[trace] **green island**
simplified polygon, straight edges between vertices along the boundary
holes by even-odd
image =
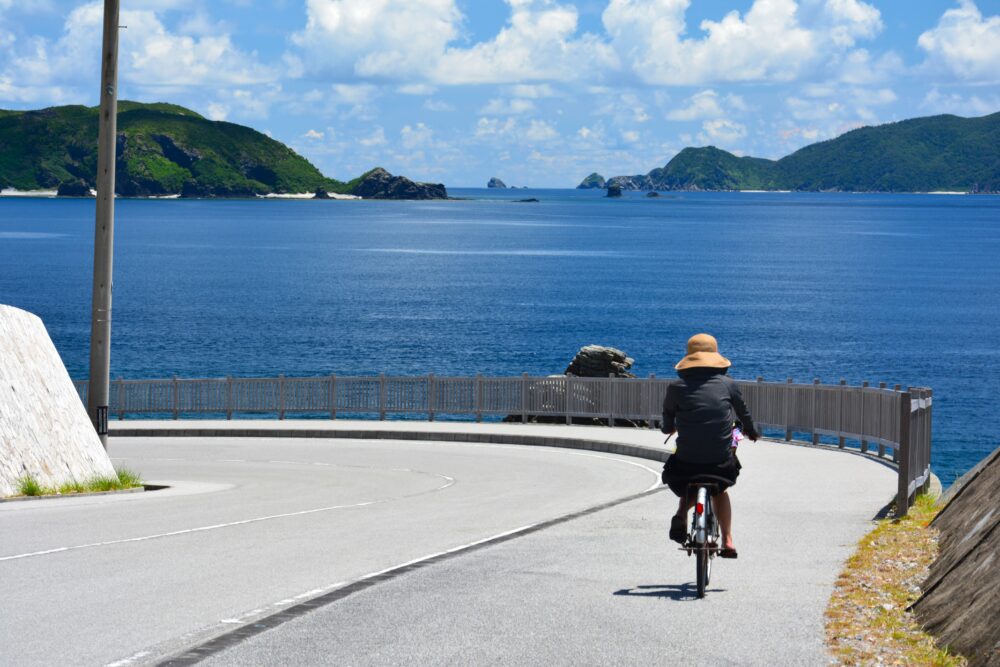
[[[337,195],[395,199],[431,199],[448,197],[443,185],[417,183],[377,168],[347,182],[325,177],[315,166],[284,144],[246,126],[208,119],[184,107],[163,103],[147,104],[123,101],[118,104],[117,135],[116,193],[128,197],[180,196],[185,197],[246,197],[315,193],[319,199]],[[96,183],[99,108],[73,105],[29,111],[0,110],[0,188],[22,191],[56,190],[63,196],[87,196]]]
[[[764,190],[870,192],[947,192],[1000,193],[1000,116],[999,112],[984,117],[968,118],[946,115],[918,118],[853,130],[834,139],[812,144],[778,160],[738,156],[715,147],[685,148],[664,166],[643,175],[613,177],[605,181],[601,174],[593,173],[577,186],[581,189],[604,188],[616,185],[623,190],[699,191]]]

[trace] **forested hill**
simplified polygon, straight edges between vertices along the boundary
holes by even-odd
[[[199,197],[251,197],[255,195],[317,192],[352,193],[370,173],[346,183],[325,177],[316,167],[285,145],[249,127],[207,119],[193,111],[171,104],[146,104],[123,101],[118,106],[116,190],[122,196],[181,195]],[[25,191],[59,189],[61,193],[84,194],[96,184],[98,107],[65,106],[32,111],[0,111],[0,187]],[[407,192],[416,199],[444,194],[443,186],[425,192],[422,185],[379,172],[413,187]],[[378,197],[386,193],[369,188],[371,196]]]
[[[685,148],[664,166],[643,175],[608,178],[607,184],[635,190],[750,190],[842,191],[859,192],[930,192],[935,191],[1000,192],[1000,113],[978,118],[964,118],[948,115],[919,118],[851,131],[837,138],[807,146],[777,161],[750,157],[739,157],[714,147]],[[601,176],[593,174],[577,187],[595,187]]]

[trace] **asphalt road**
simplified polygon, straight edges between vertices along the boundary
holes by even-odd
[[[673,500],[668,492],[649,495],[512,539],[465,552],[418,569],[370,577],[379,572],[516,529],[643,492],[656,482],[655,463],[588,452],[485,444],[298,440],[115,438],[111,455],[151,480],[175,480],[170,490],[126,496],[0,504],[0,664],[153,664],[217,640],[206,662],[219,665],[556,664],[825,664],[822,614],[838,571],[877,510],[893,495],[895,472],[870,460],[838,452],[773,444],[743,445],[744,473],[733,492],[739,561],[717,561],[707,599],[693,599],[694,561],[674,549],[665,534]],[[273,624],[277,615],[310,600],[330,600],[357,587],[359,579],[371,585],[246,639],[232,634]]]
[[[336,440],[112,438],[110,452],[116,464],[139,470],[147,481],[167,483],[171,489],[140,494],[3,503],[0,512],[0,665],[147,664],[225,631],[377,571],[543,520],[648,489],[656,480],[654,463],[568,450],[477,444]]]

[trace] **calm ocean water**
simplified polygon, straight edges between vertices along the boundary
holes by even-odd
[[[668,376],[692,332],[711,331],[734,363],[733,376],[887,382],[935,389],[934,467],[946,484],[998,445],[994,431],[1000,381],[1000,197],[901,195],[694,193],[648,199],[636,192],[616,202],[591,191],[454,191],[473,200],[440,202],[198,201],[120,201],[117,218],[112,375],[126,377],[349,374],[504,374],[561,372],[580,345],[595,343],[619,346],[636,359],[635,373]],[[0,204],[0,301],[41,315],[73,377],[86,377],[94,206],[92,201],[1,199]],[[540,203],[513,202],[535,196]]]

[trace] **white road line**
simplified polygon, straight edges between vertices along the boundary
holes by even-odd
[[[141,651],[126,658],[107,664],[106,667],[123,667],[138,661],[152,654],[150,651]]]
[[[0,562],[8,561],[78,550],[119,544],[139,542],[169,537],[216,530],[285,518],[295,517],[343,509],[359,508],[400,499],[398,497],[360,503],[331,506],[265,516],[231,522],[198,527],[144,536],[62,547],[33,552],[0,557]],[[454,479],[441,475],[436,475],[448,480],[445,484],[428,492],[434,492],[446,489],[455,484]]]

